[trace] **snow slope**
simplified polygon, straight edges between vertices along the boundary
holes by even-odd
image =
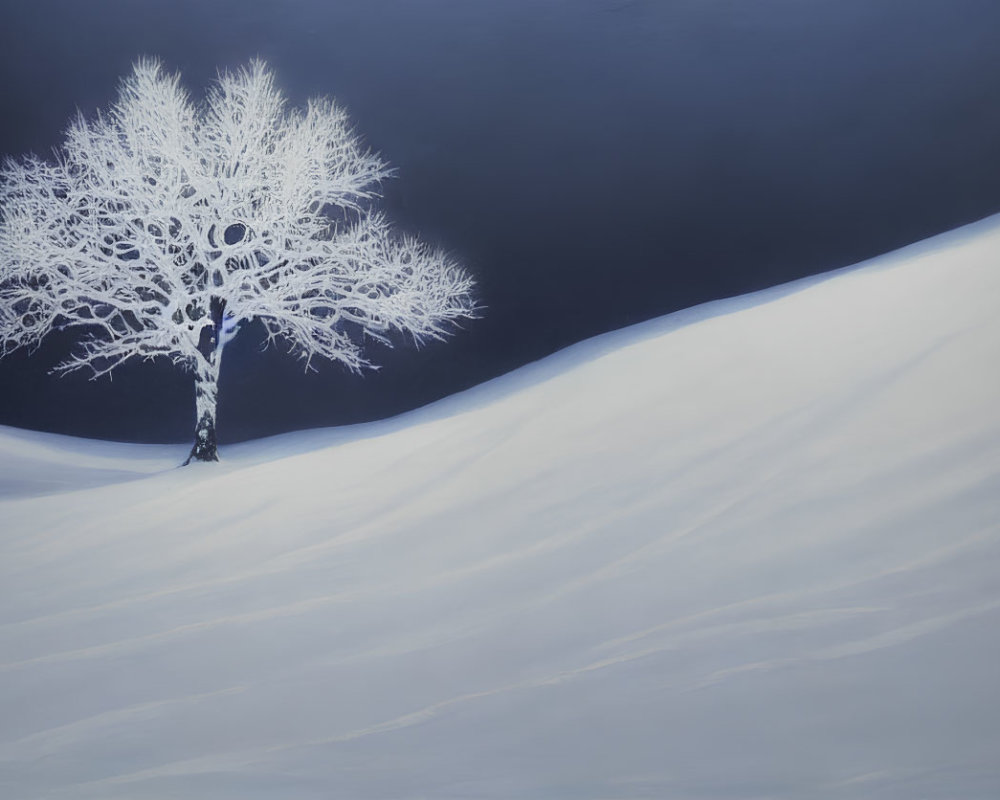
[[[307,432],[225,448],[223,464],[174,469],[187,447],[120,446],[0,428],[0,798],[21,799],[310,798],[996,798],[1000,789],[1000,218],[994,218],[852,269],[704,307],[591,340],[480,388],[394,420],[341,430]]]

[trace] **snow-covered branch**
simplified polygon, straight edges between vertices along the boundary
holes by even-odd
[[[75,118],[53,163],[32,157],[7,161],[0,175],[0,344],[3,353],[34,345],[50,330],[71,326],[86,327],[88,337],[80,351],[60,367],[103,374],[129,358],[167,357],[200,373],[209,360],[217,371],[219,353],[244,320],[261,319],[272,341],[280,341],[309,363],[315,356],[339,361],[355,371],[372,365],[362,349],[367,338],[388,342],[390,332],[402,332],[418,342],[444,336],[476,312],[471,278],[446,255],[414,239],[395,235],[386,220],[372,208],[380,182],[392,173],[384,162],[361,145],[342,109],[328,99],[315,99],[302,110],[289,110],[267,66],[260,60],[220,77],[200,107],[192,103],[176,75],[167,73],[156,60],[138,61],[110,109],[91,120]]]

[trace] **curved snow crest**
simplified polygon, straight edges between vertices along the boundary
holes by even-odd
[[[300,454],[357,440],[385,435],[416,424],[450,417],[497,401],[624,348],[714,319],[750,310],[817,287],[829,281],[850,279],[854,275],[908,267],[909,263],[959,248],[969,247],[988,252],[994,249],[1000,236],[1000,215],[995,215],[857,264],[744,295],[713,301],[598,336],[570,346],[550,356],[455,395],[389,419],[334,428],[303,430],[225,446],[225,460],[234,463],[254,463]],[[42,462],[49,468],[54,460],[87,468],[119,467],[122,480],[172,467],[180,450],[175,445],[141,445],[90,440],[0,426],[0,464],[22,458]],[[31,495],[73,490],[71,480],[31,480],[36,470],[21,470],[20,482],[11,479],[9,473],[0,478],[0,497],[16,496],[21,491]],[[112,481],[98,478],[89,483],[81,474],[81,485],[86,488]]]
[[[340,431],[305,432],[227,448],[222,465],[174,470],[181,448],[92,443],[5,429],[0,436],[0,604],[0,794],[12,798],[266,798],[487,797],[980,798],[1000,793],[995,667],[1000,644],[1000,219],[996,217],[857,267],[694,309],[591,340],[476,389],[392,420]],[[39,480],[61,468],[70,492],[36,498],[9,483],[33,459]]]

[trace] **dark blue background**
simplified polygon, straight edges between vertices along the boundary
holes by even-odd
[[[384,370],[360,378],[332,365],[310,375],[280,352],[259,353],[260,334],[252,327],[225,350],[218,427],[223,443],[292,429],[369,420],[401,412],[493,377],[581,339],[707,300],[744,292],[849,264],[1000,210],[1000,3],[993,0],[224,0],[163,1],[7,0],[0,35],[0,153],[51,152],[76,107],[89,114],[111,102],[118,82],[139,54],[159,55],[196,96],[221,68],[238,66],[257,54],[269,61],[293,103],[326,93],[345,103],[364,138],[399,170],[386,188],[385,205],[399,226],[445,246],[476,275],[487,313],[444,345],[375,353]],[[68,352],[71,340],[59,334],[33,354],[18,353],[0,362],[0,424],[136,441],[181,441],[189,438],[194,417],[191,377],[164,364],[130,366],[94,383],[79,375],[56,379],[46,372]]]

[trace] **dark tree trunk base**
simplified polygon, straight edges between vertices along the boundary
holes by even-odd
[[[218,462],[217,443],[214,420],[208,413],[204,413],[197,423],[195,434],[195,440],[191,452],[183,465],[189,465],[192,461],[209,462]]]
[[[195,398],[197,422],[193,447],[184,465],[189,465],[192,461],[205,462],[218,462],[217,443],[215,420],[217,401],[219,366],[225,341],[221,339],[223,321],[225,314],[225,301],[216,297],[211,297],[210,310],[212,324],[202,329],[198,349],[202,358],[197,363],[195,369]]]

